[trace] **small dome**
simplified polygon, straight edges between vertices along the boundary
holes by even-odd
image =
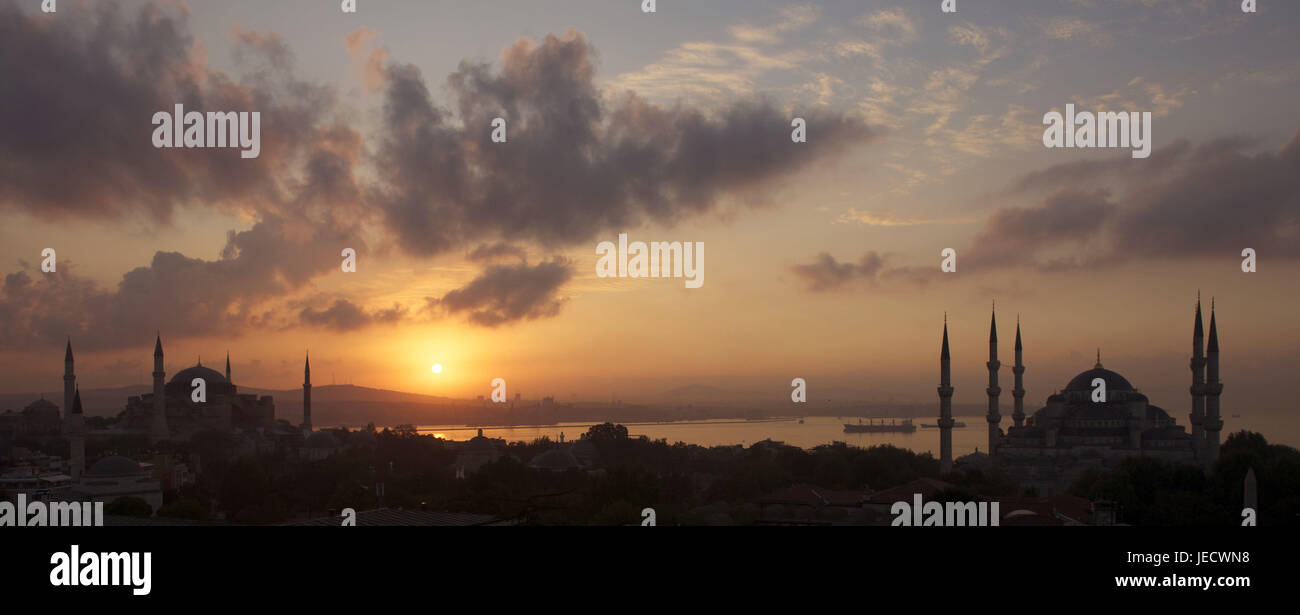
[[[553,449],[536,456],[529,464],[530,466],[539,469],[557,471],[561,471],[581,466],[573,454],[566,449]]]
[[[24,413],[29,414],[40,411],[58,411],[58,407],[50,401],[43,399],[39,399],[28,404],[23,410]]]
[[[336,438],[331,434],[323,431],[319,431],[310,435],[304,442],[304,446],[308,448],[325,449],[335,449],[341,445]]]
[[[121,456],[110,456],[99,460],[88,469],[86,475],[100,477],[131,476],[139,475],[143,473],[139,463],[129,458]]]
[[[494,443],[491,439],[487,438],[482,435],[483,430],[478,428],[478,435],[470,439],[466,446],[466,450],[473,451],[492,451],[496,448]]]

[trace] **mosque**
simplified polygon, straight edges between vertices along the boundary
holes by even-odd
[[[1014,378],[1012,423],[1005,432],[1001,429],[1000,396],[996,316],[991,319],[988,368],[988,454],[965,455],[958,463],[977,466],[990,465],[1004,470],[1019,481],[1022,491],[1031,489],[1044,497],[1063,492],[1089,467],[1112,467],[1125,458],[1136,456],[1153,457],[1173,463],[1196,464],[1208,469],[1217,457],[1223,423],[1220,417],[1219,345],[1213,305],[1207,347],[1205,343],[1201,307],[1198,298],[1193,337],[1190,435],[1167,411],[1155,405],[1123,376],[1102,366],[1099,351],[1096,365],[1072,378],[1064,389],[1049,396],[1046,405],[1027,417],[1024,410],[1023,351],[1019,322],[1014,345]],[[951,413],[951,378],[947,326],[945,321],[941,352],[940,417],[940,473],[949,473],[953,468],[951,432],[954,423]]]
[[[155,342],[152,393],[129,397],[115,427],[104,435],[140,434],[149,436],[152,441],[187,441],[196,433],[207,430],[219,431],[239,436],[243,443],[255,447],[287,445],[297,448],[312,435],[310,365],[305,361],[303,392],[303,421],[297,428],[283,419],[276,419],[273,397],[239,393],[231,377],[230,359],[227,354],[224,375],[199,363],[181,370],[165,383],[164,357],[160,335]],[[78,397],[72,347],[70,339],[65,353],[64,406],[70,410],[64,418],[64,431],[68,438],[94,436],[99,432],[87,434],[81,426],[80,413],[74,410]],[[206,394],[200,398],[194,394],[196,380],[202,380]]]

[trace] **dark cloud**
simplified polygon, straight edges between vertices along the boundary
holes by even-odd
[[[918,268],[910,266],[888,266],[889,255],[868,251],[855,263],[839,261],[828,253],[822,252],[811,263],[794,265],[790,269],[805,285],[808,291],[823,292],[846,290],[865,287],[874,287],[878,284],[898,280],[916,285],[928,285],[939,273],[938,265],[932,268]]]
[[[466,256],[467,260],[478,262],[479,261],[489,261],[501,258],[516,258],[522,263],[527,263],[527,253],[523,248],[501,242],[491,244],[482,244]]]
[[[401,321],[407,315],[407,309],[396,303],[390,308],[368,312],[346,299],[339,298],[334,300],[327,309],[318,309],[311,307],[304,307],[299,313],[299,319],[305,325],[323,328],[340,332],[352,331],[368,327],[374,324],[391,324]]]
[[[115,289],[102,289],[76,274],[71,262],[60,261],[57,275],[24,269],[10,275],[0,298],[0,312],[8,316],[0,329],[0,344],[19,345],[57,343],[70,333],[88,347],[131,346],[151,338],[155,329],[174,336],[237,335],[270,322],[276,302],[338,266],[342,247],[365,249],[359,231],[367,209],[353,170],[361,161],[361,135],[339,120],[333,92],[295,77],[292,54],[277,36],[237,30],[235,51],[245,75],[238,81],[209,69],[185,28],[183,9],[147,4],[129,17],[113,2],[94,3],[90,18],[52,19],[20,11],[12,1],[0,0],[0,136],[0,209],[18,209],[33,215],[101,219],[142,216],[163,226],[177,206],[193,203],[250,214],[255,223],[245,231],[230,231],[219,260],[203,260],[172,252],[157,252],[149,265],[126,272]],[[151,116],[180,102],[191,111],[259,111],[262,115],[260,157],[244,160],[235,149],[154,149]]]
[[[378,154],[379,185],[374,199],[401,246],[412,254],[435,255],[464,242],[485,239],[530,240],[548,247],[586,241],[602,232],[627,229],[649,219],[668,225],[686,216],[710,210],[723,193],[751,192],[873,136],[862,122],[824,111],[799,112],[808,121],[809,142],[792,144],[789,114],[759,100],[707,111],[680,104],[670,108],[653,105],[629,92],[607,102],[594,83],[593,49],[581,34],[571,31],[562,38],[548,36],[538,45],[524,39],[505,50],[499,72],[486,63],[465,62],[446,80],[456,112],[437,108],[419,70],[409,65],[391,65],[387,72],[383,127]],[[491,122],[498,115],[508,122],[508,143],[490,142]]]
[[[852,282],[857,281],[873,282],[884,265],[884,257],[873,251],[865,254],[858,263],[839,262],[827,252],[820,253],[812,263],[791,266],[791,271],[804,282],[809,290],[819,292],[841,289]]]
[[[570,264],[566,259],[556,257],[532,267],[526,264],[512,265],[492,265],[466,286],[448,292],[440,299],[429,298],[429,308],[450,314],[467,313],[469,322],[482,326],[494,327],[516,321],[556,316],[567,299],[558,296],[559,289],[570,280],[573,274]]]
[[[1216,139],[1194,147],[1182,139],[1154,153],[1147,162],[1123,157],[1058,165],[1029,174],[1014,183],[1009,194],[1045,194],[1034,207],[1008,207],[995,212],[967,252],[964,264],[976,267],[1028,266],[1048,270],[1107,265],[1142,259],[1236,259],[1248,247],[1275,258],[1300,259],[1300,136],[1298,132],[1280,152],[1250,152],[1258,141],[1238,135]]]

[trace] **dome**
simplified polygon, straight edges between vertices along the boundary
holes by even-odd
[[[39,411],[58,411],[58,407],[50,401],[43,399],[39,399],[28,404],[23,410],[24,413],[28,414]]]
[[[215,370],[200,365],[196,365],[185,369],[175,374],[169,382],[170,385],[179,385],[189,389],[194,378],[202,378],[209,387],[214,384],[227,382],[224,376]]]
[[[91,466],[86,473],[87,476],[104,477],[141,475],[143,471],[138,462],[124,456],[108,456],[98,461]]]
[[[1127,379],[1115,372],[1102,368],[1099,363],[1095,368],[1083,372],[1074,377],[1066,387],[1065,391],[1093,391],[1093,379],[1100,378],[1104,380],[1107,392],[1120,391],[1134,391],[1133,387]]]
[[[558,471],[581,467],[579,463],[572,453],[565,449],[552,449],[537,456],[530,462],[530,466],[538,469]]]
[[[466,446],[466,450],[471,451],[495,451],[495,444],[491,439],[487,438],[482,435],[483,430],[480,428],[478,431],[478,435],[470,439]]]
[[[337,449],[340,445],[337,439],[332,435],[323,431],[319,431],[312,434],[305,440],[304,445],[306,448],[329,449]]]

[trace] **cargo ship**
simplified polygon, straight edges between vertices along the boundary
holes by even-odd
[[[921,424],[920,427],[930,429],[936,429],[940,426],[936,423],[937,424]],[[953,427],[956,428],[963,428],[967,425],[962,421],[955,421]]]
[[[883,418],[879,423],[870,418],[867,424],[863,424],[860,419],[857,424],[844,423],[844,432],[849,433],[910,433],[916,431],[916,427],[913,423],[911,419],[905,419],[901,422],[890,420],[887,424]]]

